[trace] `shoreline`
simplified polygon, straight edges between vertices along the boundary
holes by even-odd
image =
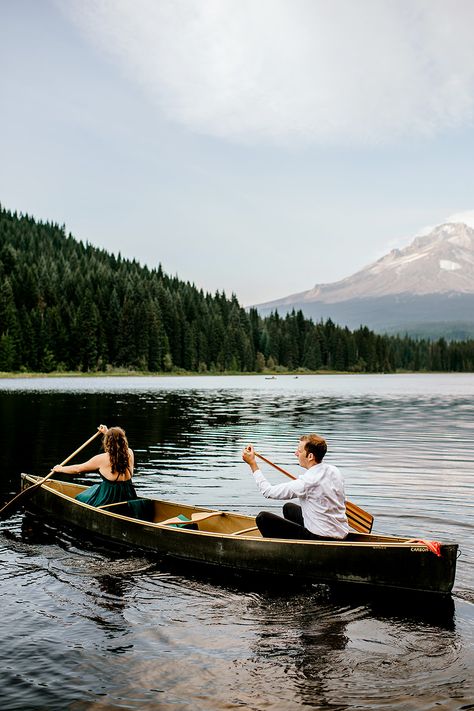
[[[49,373],[39,372],[6,372],[0,371],[0,379],[56,378],[65,377],[71,378],[84,377],[88,378],[107,377],[146,377],[150,378],[158,377],[162,378],[187,377],[257,376],[263,376],[267,378],[276,378],[282,376],[298,377],[305,375],[342,375],[365,374],[363,373],[355,373],[348,371],[327,370],[315,371],[292,371],[278,372],[274,371],[256,372],[225,371],[219,372],[194,372],[190,371],[162,372],[150,372],[129,370],[125,371],[118,370],[116,371],[99,372],[55,371]]]
[[[54,371],[49,373],[39,372],[6,372],[0,371],[0,380],[10,379],[59,378],[97,378],[120,377],[166,378],[187,377],[239,377],[258,376],[273,379],[280,377],[297,377],[311,375],[325,376],[338,375],[408,375],[415,374],[419,375],[442,374],[469,374],[474,371],[429,371],[399,370],[391,372],[362,372],[329,370],[305,371],[299,370],[289,371],[237,372],[233,371],[213,372],[191,372],[187,371],[165,372],[154,372],[113,370],[105,372],[98,371],[90,372],[66,371]]]

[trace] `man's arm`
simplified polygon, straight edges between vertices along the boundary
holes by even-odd
[[[286,500],[304,496],[304,484],[301,480],[297,479],[277,485],[271,485],[262,473],[257,465],[253,445],[248,445],[244,450],[242,456],[243,460],[249,465],[260,493],[266,498]]]

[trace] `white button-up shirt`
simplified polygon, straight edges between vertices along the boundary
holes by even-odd
[[[264,476],[260,470],[256,470],[253,475],[259,490],[265,498],[285,500],[298,498],[302,511],[304,524],[307,529],[318,536],[342,539],[348,534],[349,530],[345,509],[344,480],[337,467],[322,462],[309,468],[296,479],[277,485],[272,486]]]

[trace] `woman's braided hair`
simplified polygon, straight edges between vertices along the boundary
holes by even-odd
[[[103,437],[103,450],[109,454],[112,473],[117,473],[117,477],[123,474],[130,468],[129,450],[127,438],[124,430],[119,427],[112,427],[107,430]]]

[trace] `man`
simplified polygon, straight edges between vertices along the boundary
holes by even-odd
[[[298,498],[300,505],[288,502],[283,507],[284,518],[269,512],[260,512],[256,518],[256,523],[263,537],[312,540],[325,539],[341,540],[345,538],[349,531],[345,508],[344,484],[342,476],[336,467],[322,462],[327,450],[326,440],[317,434],[309,434],[301,437],[295,453],[301,466],[306,470],[299,478],[288,482],[273,486],[266,479],[257,465],[253,446],[249,445],[244,449],[242,458],[250,467],[259,490],[266,498],[283,500]]]

